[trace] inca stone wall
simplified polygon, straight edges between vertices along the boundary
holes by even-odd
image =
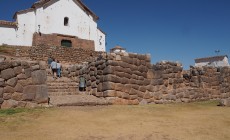
[[[230,73],[230,68],[226,67],[220,68],[207,67],[199,68],[192,68],[188,71],[184,71],[181,64],[179,63],[163,61],[154,65],[150,64],[150,55],[145,55],[122,53],[118,54],[110,53],[100,61],[92,62],[85,66],[77,72],[75,74],[83,76],[87,79],[87,91],[96,96],[101,98],[105,98],[109,100],[114,104],[139,104],[156,103],[187,102],[205,100],[226,98],[230,97],[230,91],[229,87],[230,79],[229,77]]]
[[[23,57],[28,58],[32,60],[43,61],[47,61],[48,57],[50,56],[58,60],[63,63],[71,63],[75,64],[84,62],[88,62],[96,59],[102,52],[98,52],[90,50],[86,50],[81,48],[70,48],[51,46],[38,46],[34,47],[15,47],[16,49],[15,56],[19,57]]]
[[[42,103],[47,103],[48,95],[47,91],[48,93],[46,82],[47,77],[46,74],[46,65],[44,62],[30,61],[2,61],[4,62],[0,62],[0,105],[2,109],[6,108],[23,107],[33,107],[37,106]]]

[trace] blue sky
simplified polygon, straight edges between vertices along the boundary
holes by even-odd
[[[196,58],[212,56],[216,55],[215,50],[220,50],[219,55],[226,55],[230,56],[230,0],[81,0],[101,18],[98,22],[100,28],[107,33],[107,51],[116,45],[119,45],[127,49],[128,52],[140,53],[143,54],[150,53],[152,58],[152,64],[162,60],[180,61],[186,69],[191,65],[194,65],[194,59]],[[14,13],[19,10],[28,8],[37,0],[0,0],[0,20],[11,20]]]

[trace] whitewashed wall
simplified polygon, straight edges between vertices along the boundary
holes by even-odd
[[[105,51],[105,46],[99,46],[98,33],[97,28],[97,24],[90,15],[88,15],[72,0],[67,0],[69,1],[64,0],[60,0],[57,2],[53,3],[49,3],[44,7],[38,8],[36,11],[36,30],[38,33],[38,28],[40,24],[40,33],[49,34],[55,33],[69,35],[76,36],[82,39],[93,40],[95,41],[95,50],[98,51]],[[68,26],[64,26],[64,20],[65,16],[69,18],[69,24]],[[100,48],[104,48],[103,50]]]
[[[0,26],[0,45],[6,44],[11,45],[17,45],[18,43],[17,44],[16,32],[16,28],[10,27]]]
[[[35,14],[32,10],[31,12],[28,12],[23,14],[19,14],[17,17],[18,25],[17,36],[18,44],[22,46],[32,46],[33,36],[33,35],[35,32]]]
[[[195,66],[198,67],[208,66],[219,67],[229,66],[228,58],[226,57],[221,61],[217,61],[210,63],[209,62],[195,63]]]
[[[95,42],[95,46],[97,46],[96,49],[96,51],[105,51],[106,47],[105,49],[105,42],[106,44],[105,39],[105,35],[101,30],[97,29],[97,41]]]
[[[72,0],[58,0],[60,1],[55,1],[48,3],[43,7],[38,8],[34,11],[32,11],[17,15],[18,29],[17,31],[14,31],[10,28],[0,27],[0,35],[2,36],[6,34],[7,38],[0,38],[0,43],[4,43],[6,44],[13,45],[32,46],[33,33],[40,32],[44,34],[52,34],[54,33],[67,35],[76,36],[82,39],[90,40],[94,40],[95,44],[95,51],[105,51],[105,36],[102,32],[97,30],[97,24],[90,15],[88,15]],[[65,16],[69,18],[69,25],[64,27],[64,20]],[[99,41],[102,42],[103,43],[99,43]],[[102,35],[102,40],[101,38]]]

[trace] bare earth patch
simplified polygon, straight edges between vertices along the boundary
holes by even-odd
[[[218,107],[216,102],[199,102],[201,103],[181,104],[159,105],[133,106],[106,106],[84,107],[67,107],[43,109],[37,109],[30,111],[21,112],[11,115],[0,115],[0,139],[3,140],[230,140],[230,108],[224,107]]]

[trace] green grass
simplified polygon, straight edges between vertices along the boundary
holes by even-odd
[[[0,110],[0,116],[4,116],[13,115],[19,113],[26,112],[29,110],[27,109],[17,108],[19,109],[8,109]]]

